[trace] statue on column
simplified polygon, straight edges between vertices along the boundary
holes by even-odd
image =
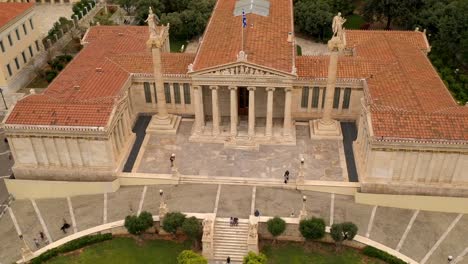
[[[156,38],[158,34],[157,31],[157,24],[159,23],[159,19],[158,18],[153,12],[151,6],[149,8],[149,14],[147,20],[144,22],[147,22],[149,27],[150,37],[151,38]]]
[[[333,37],[338,37],[340,40],[343,39],[343,24],[347,21],[341,16],[341,12],[338,12],[338,13],[333,19],[332,23]]]

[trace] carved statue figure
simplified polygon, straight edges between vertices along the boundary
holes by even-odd
[[[254,239],[256,239],[258,234],[258,224],[254,223],[256,224],[250,224],[249,227],[249,236]]]
[[[333,19],[332,23],[333,37],[338,37],[341,39],[342,39],[343,33],[343,25],[346,21],[347,20],[342,17],[340,11]]]
[[[149,27],[150,37],[150,38],[154,38],[157,37],[158,33],[157,32],[157,24],[159,23],[159,19],[157,17],[153,12],[151,6],[149,8],[149,14],[147,20],[144,22],[147,22]]]
[[[212,221],[208,219],[204,219],[202,225],[203,223],[203,237],[209,237],[211,234],[211,225]]]

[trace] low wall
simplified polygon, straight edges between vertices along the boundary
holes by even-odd
[[[389,247],[386,246],[370,239],[359,235],[356,235],[353,241],[344,241],[343,244],[344,245],[360,249],[368,245],[376,248],[386,252],[408,263],[413,264],[418,264],[418,262]],[[286,223],[286,230],[282,235],[277,237],[278,240],[293,241],[304,241],[304,239],[300,233],[299,228],[299,218],[282,218]],[[258,233],[261,238],[271,239],[273,238],[268,231],[266,222],[273,217],[259,217],[258,228]],[[326,236],[318,241],[328,243],[335,243],[329,234],[330,230],[330,226],[326,226],[326,232],[327,232]]]
[[[119,173],[117,176],[120,182],[121,186],[156,185],[164,185],[179,184],[179,179],[170,174],[156,174],[136,173]]]
[[[332,193],[346,195],[353,195],[357,192],[360,187],[360,183],[356,182],[349,182],[327,181],[305,181],[303,185],[298,185],[297,188],[299,190],[303,190],[321,192]]]
[[[45,198],[61,198],[79,195],[88,195],[114,192],[118,190],[120,186],[120,183],[118,179],[110,182],[77,182],[55,181],[26,180],[12,179],[5,179],[6,186],[10,194],[14,196],[17,199],[26,199],[30,198],[34,199]]]
[[[377,194],[376,194],[356,192],[355,197],[355,202],[357,203],[382,206],[421,210],[441,212],[468,214],[468,198],[452,197],[430,196],[406,195]]]

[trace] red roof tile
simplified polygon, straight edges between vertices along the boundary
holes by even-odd
[[[292,7],[292,0],[269,0],[270,4],[269,15],[266,17],[255,14],[246,14],[248,27],[244,29],[244,51],[246,52],[248,61],[257,64],[290,73],[292,71],[295,52],[292,42],[288,42],[288,33],[293,32]],[[236,0],[218,0],[213,12],[206,30],[194,64],[194,70],[200,70],[237,61],[237,56],[242,47],[241,42],[242,36],[241,32],[242,28],[242,15],[234,17],[234,9]]]
[[[147,27],[113,27],[100,26],[91,28],[86,37],[88,43],[85,47],[56,78],[41,95],[31,95],[19,101],[5,123],[10,124],[47,125],[74,126],[106,126],[114,105],[114,101],[118,98],[124,84],[130,77],[130,73],[153,73],[151,54],[145,45],[149,31]],[[193,62],[195,54],[182,54],[178,53],[168,54],[163,53],[162,58],[164,73],[171,74],[187,74],[187,65]]]
[[[34,3],[33,2],[29,3],[7,3],[3,2],[1,3],[0,4],[0,28],[6,25],[7,24],[12,20],[21,15],[29,9],[33,7]]]

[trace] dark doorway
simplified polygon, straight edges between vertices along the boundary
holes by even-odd
[[[354,157],[353,149],[352,147],[353,141],[355,141],[357,137],[357,131],[356,126],[354,122],[341,122],[341,127],[343,135],[343,143],[346,162],[347,166],[349,182],[358,182],[359,180]]]
[[[238,114],[239,116],[248,115],[249,97],[249,93],[246,87],[239,87],[238,90]]]

